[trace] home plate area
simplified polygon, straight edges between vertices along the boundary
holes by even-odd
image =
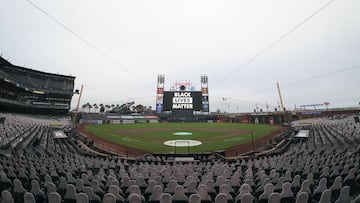
[[[202,144],[202,142],[195,140],[167,140],[169,141],[165,141],[163,144],[168,146],[177,147],[188,147],[197,146]]]

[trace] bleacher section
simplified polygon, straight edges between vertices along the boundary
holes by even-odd
[[[0,56],[0,86],[2,87],[0,91],[0,106],[2,110],[7,109],[18,110],[18,112],[30,111],[57,112],[62,112],[67,113],[70,108],[70,104],[74,91],[74,83],[75,77],[48,73],[13,65]]]
[[[323,119],[319,121],[318,119],[311,125],[306,124],[306,125],[297,124],[294,128],[296,131],[301,130],[309,130],[309,135],[307,139],[301,139],[300,143],[295,147],[300,150],[319,149],[337,147],[345,147],[357,146],[360,142],[360,125],[354,122],[353,118],[344,118],[346,119],[336,120]]]
[[[328,203],[334,202],[338,203],[359,202],[360,186],[360,148],[358,144],[360,136],[360,124],[355,122],[351,119],[332,120],[324,119],[305,125],[297,124],[293,126],[293,130],[309,129],[309,137],[299,142],[293,142],[285,153],[228,159],[220,156],[208,156],[200,155],[194,159],[190,157],[185,158],[147,155],[137,160],[129,160],[124,157],[116,157],[108,153],[97,151],[91,144],[72,135],[63,139],[55,139],[51,123],[63,121],[68,122],[69,118],[60,118],[40,117],[11,114],[0,114],[5,120],[0,126],[1,152],[8,152],[9,156],[0,156],[0,202],[121,202],[167,202],[237,202],[245,203],[256,202],[284,202],[313,203],[317,202]]]

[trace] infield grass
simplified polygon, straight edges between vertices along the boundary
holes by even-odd
[[[138,123],[134,124],[114,124],[92,125],[85,125],[86,130],[97,136],[101,137],[112,142],[117,143],[134,148],[150,152],[161,153],[174,153],[176,149],[176,153],[201,152],[209,152],[218,151],[244,143],[251,142],[251,131],[255,140],[264,136],[265,136],[278,129],[279,126],[256,124],[222,123],[152,123]],[[197,140],[202,142],[201,145],[188,148],[188,147],[170,147],[163,144],[163,142],[169,140]],[[177,132],[189,132],[193,135],[182,136],[176,135],[173,134]]]

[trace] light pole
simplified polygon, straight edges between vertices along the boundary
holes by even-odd
[[[229,113],[230,108],[230,99],[232,98],[223,97],[222,99],[224,103],[223,102],[224,106],[224,113],[225,111],[226,105]]]

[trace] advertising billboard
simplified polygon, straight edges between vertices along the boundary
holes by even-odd
[[[165,76],[161,74],[159,74],[158,77],[157,84],[156,101],[156,111],[157,113],[161,113],[163,110],[163,96],[164,88]]]

